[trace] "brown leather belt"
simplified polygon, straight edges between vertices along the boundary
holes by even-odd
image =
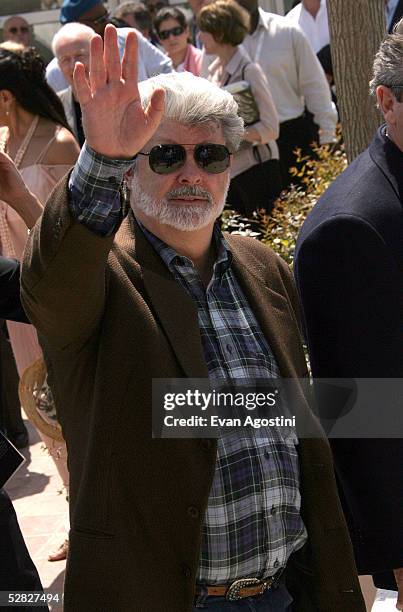
[[[200,595],[202,592],[209,596],[222,596],[231,601],[236,601],[247,597],[251,597],[263,594],[267,590],[277,583],[279,577],[277,574],[262,581],[256,578],[251,578],[239,579],[235,581],[229,586],[225,585],[221,586],[203,586],[203,590],[199,587],[196,588],[196,595]]]

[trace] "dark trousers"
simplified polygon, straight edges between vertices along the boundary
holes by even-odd
[[[258,164],[240,174],[231,180],[227,198],[227,205],[232,209],[247,217],[251,217],[253,212],[259,209],[265,209],[268,213],[272,210],[275,200],[281,192],[281,180],[280,165],[278,160],[269,160]]]
[[[0,489],[0,591],[43,591],[40,579],[36,569],[31,559],[20,530],[15,512],[10,499],[4,490]],[[32,611],[33,607],[2,607],[1,610],[5,612],[7,610]],[[47,606],[41,606],[34,609],[43,612],[48,611]]]
[[[22,419],[20,402],[18,392],[19,379],[14,358],[9,340],[7,334],[7,329],[5,323],[0,320],[0,429],[13,439],[17,434],[26,433],[26,429]]]
[[[291,183],[298,184],[301,180],[289,173],[289,169],[293,167],[302,167],[297,165],[296,161],[295,148],[301,149],[301,156],[316,157],[311,144],[318,142],[318,126],[314,123],[312,113],[305,112],[304,114],[297,118],[280,123],[280,133],[277,142],[279,148],[281,176],[283,185],[283,189],[287,188]]]

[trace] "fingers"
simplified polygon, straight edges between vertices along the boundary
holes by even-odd
[[[138,77],[138,41],[136,33],[133,31],[127,35],[124,53],[122,61],[122,76],[125,81],[128,81],[137,85]]]
[[[76,95],[80,106],[86,105],[91,99],[91,90],[85,74],[85,68],[83,64],[79,62],[77,62],[74,67],[73,78]]]
[[[162,89],[156,89],[153,93],[151,97],[150,102],[145,112],[147,124],[153,133],[156,130],[162,119],[164,113],[165,103],[165,91]]]
[[[103,43],[102,39],[98,34],[91,39],[90,46],[90,72],[89,77],[92,93],[96,93],[96,91],[104,86],[106,82],[106,71],[104,63],[103,50]]]
[[[103,56],[106,73],[106,80],[108,83],[113,82],[119,82],[121,78],[121,66],[117,38],[117,33],[116,29],[113,25],[109,24],[105,27],[104,38],[104,51]]]

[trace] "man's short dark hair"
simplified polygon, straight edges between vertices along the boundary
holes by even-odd
[[[378,86],[382,85],[390,88],[398,101],[401,102],[403,97],[403,18],[394,27],[393,33],[386,36],[381,45],[375,57],[373,68],[373,76],[370,82],[370,93],[376,96],[376,90]]]

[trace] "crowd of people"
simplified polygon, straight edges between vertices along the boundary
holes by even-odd
[[[64,439],[53,438],[46,425],[38,430],[56,465],[69,502],[70,530],[49,560],[68,559],[65,588],[65,611],[109,609],[172,612],[242,610],[245,601],[257,612],[366,612],[357,575],[373,575],[376,586],[399,590],[398,609],[403,610],[402,440],[326,440],[301,388],[297,405],[315,433],[313,440],[271,431],[258,438],[229,431],[216,439],[160,440],[151,438],[152,379],[205,378],[215,385],[259,379],[304,378],[308,373],[300,334],[303,326],[314,377],[401,377],[401,286],[403,130],[403,1],[385,1],[388,32],[374,61],[371,89],[385,120],[370,147],[339,177],[317,204],[301,230],[295,257],[296,292],[290,270],[270,249],[247,237],[224,236],[217,221],[226,205],[249,219],[260,209],[270,213],[279,194],[295,180],[296,150],[313,157],[315,146],[335,142],[338,116],[325,0],[301,0],[285,17],[263,11],[256,0],[189,0],[191,14],[164,1],[122,2],[111,16],[102,0],[63,0],[59,28],[52,41],[53,60],[46,64],[32,45],[30,26],[20,15],[5,20],[0,48],[0,319],[7,320],[0,333],[0,428],[19,449],[29,444],[16,386],[39,369],[46,373],[33,400],[41,420],[57,422]],[[41,590],[40,580],[27,551],[11,504],[4,490],[0,490],[0,590]],[[370,495],[369,479],[376,478],[380,495]]]

